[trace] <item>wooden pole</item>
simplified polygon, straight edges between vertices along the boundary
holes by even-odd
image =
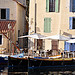
[[[20,49],[11,41],[9,37],[8,37],[1,31],[2,34],[11,42],[14,46],[15,47],[20,51]]]

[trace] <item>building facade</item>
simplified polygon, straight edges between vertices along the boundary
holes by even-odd
[[[25,23],[26,25],[26,18],[25,20],[26,12],[26,0],[0,0],[0,32],[1,30],[0,35],[0,48],[1,50],[6,49],[7,51],[11,43],[10,42],[3,34],[4,34],[8,37],[10,37],[8,38],[16,44],[16,40],[17,41],[19,42],[19,46],[22,47],[23,47],[23,43],[24,43],[22,38],[22,40],[18,39],[19,36],[24,35],[26,26]],[[11,45],[13,47],[11,47],[13,50],[14,46]]]
[[[60,34],[64,36],[67,36],[73,39],[75,38],[75,0],[30,0],[30,8],[29,12],[30,10],[29,17],[29,29],[30,27],[29,32],[30,35],[32,32],[35,33],[35,28],[36,30],[36,33],[39,33],[46,36],[58,35]],[[37,43],[40,41],[42,42],[38,45],[38,44],[35,45],[42,47],[41,48],[41,49],[44,48],[45,50],[49,50],[53,49],[55,50],[60,49],[65,50],[63,49],[68,50],[72,50],[73,52],[74,48],[71,48],[75,46],[75,44],[70,44],[63,41],[59,41],[59,42],[54,40],[37,40]],[[36,41],[32,40],[34,44],[34,42]],[[31,45],[34,46],[34,45],[35,44]],[[36,24],[36,28],[35,27]],[[38,49],[37,47],[36,49]]]

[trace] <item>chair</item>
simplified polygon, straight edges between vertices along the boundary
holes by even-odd
[[[48,51],[47,52],[47,56],[52,56],[52,50]]]

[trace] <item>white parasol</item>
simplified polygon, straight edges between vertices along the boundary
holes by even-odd
[[[41,39],[46,36],[36,33],[29,35],[22,36],[17,38],[23,38],[27,37],[37,39]]]
[[[52,35],[54,36],[50,36],[42,38],[43,39],[48,39],[55,40],[64,41],[71,40],[69,39],[71,38],[60,35]]]
[[[65,42],[71,43],[75,43],[75,39],[71,39]]]

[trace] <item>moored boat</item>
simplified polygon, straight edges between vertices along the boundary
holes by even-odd
[[[28,59],[26,58],[14,57],[10,57],[9,55],[8,60],[8,71],[11,72],[27,72],[28,70]]]
[[[8,64],[8,60],[7,57],[0,57],[0,65],[7,65]]]
[[[60,69],[65,69],[65,70],[68,70],[69,69],[69,70],[73,70],[71,68],[74,68],[75,65],[75,60],[73,58],[65,58],[63,59],[63,58],[60,58],[60,59],[42,59],[41,58],[39,59],[38,57],[36,60],[35,58],[29,58],[29,66],[28,69],[44,69],[44,68],[51,68],[51,69],[54,68],[55,69],[57,68],[59,69],[60,68]],[[70,68],[70,67],[72,67]]]
[[[53,69],[55,71],[60,70],[61,71],[62,70],[67,71],[71,71],[75,70],[75,59],[71,58],[60,58],[50,59],[47,57],[42,57],[28,58],[19,58],[9,57],[8,61],[9,60],[8,64],[9,63],[8,67],[9,65],[9,72],[16,71],[17,72],[26,72],[31,70],[40,69],[42,70],[48,68],[46,69],[50,68],[48,69],[52,71]],[[15,69],[16,69],[17,70],[15,70]]]

